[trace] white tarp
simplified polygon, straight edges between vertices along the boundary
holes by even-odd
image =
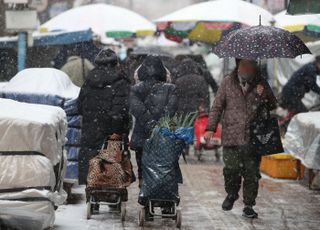
[[[80,90],[80,88],[74,85],[68,76],[63,72],[59,70],[52,68],[30,68],[22,71],[15,75],[5,86],[1,88],[1,92],[17,93],[30,94],[35,94],[46,95],[59,96],[65,98],[74,99],[78,97]]]
[[[18,230],[42,230],[51,227],[53,227],[55,219],[55,213],[53,205],[50,201],[32,201],[28,202],[20,201],[16,201],[0,200],[0,218],[3,224],[7,226],[13,227]]]
[[[49,187],[53,190],[55,186],[56,182],[55,173],[54,175],[53,166],[49,159],[43,156],[21,156],[17,155],[3,156],[0,155],[0,190],[3,189],[21,188],[30,187]]]
[[[123,31],[132,32],[134,33],[140,30],[155,31],[156,29],[155,25],[142,16],[134,12],[124,8],[106,4],[91,4],[71,9],[62,13],[40,26],[50,31],[67,31],[82,30],[90,28],[103,40],[107,39],[106,32]]]
[[[8,83],[9,82],[0,82],[0,89],[5,87]]]
[[[62,149],[65,143],[65,138],[67,127],[66,114],[61,108],[52,106],[32,104],[22,103],[6,99],[0,99],[0,151],[35,151],[43,154],[50,159],[53,165],[55,165],[60,162],[62,154]]]
[[[301,160],[302,162],[307,168],[320,170],[320,112],[309,112],[307,113],[301,113],[293,117],[288,127],[287,132],[285,136],[284,143],[285,149],[292,155],[297,158]]]
[[[261,17],[261,25],[269,25],[273,19],[273,15],[269,12],[261,7],[242,0],[217,0],[215,1],[209,1],[201,3],[191,5],[167,15],[156,20],[156,22],[188,22],[201,21],[210,22],[214,21],[219,22],[237,22],[251,26],[259,25],[259,17]]]

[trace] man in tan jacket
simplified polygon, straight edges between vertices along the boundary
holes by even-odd
[[[260,173],[260,166],[261,156],[254,151],[250,144],[250,126],[257,113],[258,102],[262,101],[266,107],[270,111],[276,108],[277,102],[270,87],[266,81],[261,77],[259,69],[255,61],[236,59],[237,67],[231,75],[224,78],[218,91],[216,97],[209,115],[209,120],[205,137],[208,141],[212,137],[222,117],[222,134],[223,158],[225,165],[223,172],[225,180],[225,189],[228,194],[222,205],[223,210],[228,211],[232,209],[234,203],[239,197],[238,193],[241,187],[241,183],[243,178],[243,195],[245,207],[243,211],[243,216],[250,218],[257,218],[258,214],[253,209],[258,192]]]
[[[86,77],[90,71],[94,68],[93,64],[88,60],[87,59],[83,59],[79,56],[70,56],[67,60],[66,64],[60,69],[67,74],[73,83],[79,87],[82,87]]]

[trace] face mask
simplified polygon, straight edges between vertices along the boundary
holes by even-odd
[[[253,80],[254,76],[253,74],[244,74],[238,73],[239,79],[241,84],[249,83]]]

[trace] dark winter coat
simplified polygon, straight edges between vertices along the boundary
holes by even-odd
[[[79,110],[83,117],[83,132],[82,134],[83,138],[88,145],[91,145],[90,141],[93,140],[100,139],[99,135],[104,135],[103,139],[110,134],[116,133],[120,134],[128,132],[129,114],[128,99],[130,88],[130,83],[126,77],[118,68],[115,64],[117,63],[117,58],[115,54],[109,54],[110,56],[103,52],[102,52],[97,56],[96,61],[97,67],[90,72],[88,77],[80,92],[79,99]]]
[[[257,113],[258,101],[258,97],[260,97],[257,93],[256,89],[258,84],[263,85],[264,91],[261,96],[263,103],[264,101],[269,110],[272,110],[276,108],[277,101],[269,85],[265,80],[258,76],[256,78],[250,86],[246,94],[244,94],[241,88],[237,74],[234,73],[230,76],[224,78],[219,88],[209,115],[209,119],[207,129],[207,131],[215,131],[218,124],[222,117],[222,142],[223,146],[242,146],[249,143],[250,125]]]
[[[304,96],[305,94],[311,90],[320,95],[320,87],[317,85],[316,80],[316,76],[320,73],[317,73],[317,69],[314,63],[310,63],[305,65],[295,72],[283,88],[281,95],[282,98],[287,101],[297,100],[301,100]]]
[[[131,148],[136,150],[142,148],[146,139],[149,138],[151,131],[159,120],[162,117],[166,115],[172,116],[176,113],[177,105],[176,89],[173,84],[165,83],[166,79],[166,71],[161,61],[158,57],[148,56],[144,61],[138,71],[139,79],[142,81],[132,87],[130,95],[130,111],[136,120],[131,141]]]
[[[175,82],[177,89],[178,104],[178,108],[177,113],[181,114],[185,114],[198,111],[200,104],[203,104],[208,111],[210,105],[209,92],[209,87],[205,79],[202,74],[200,67],[193,61],[189,59],[184,61],[178,66],[177,71],[177,78]]]

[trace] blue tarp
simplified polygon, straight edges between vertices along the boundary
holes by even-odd
[[[44,34],[33,35],[34,43],[33,41],[33,46],[37,46],[58,45],[65,45],[72,44],[89,41],[92,40],[93,36],[91,29],[83,31],[67,32],[52,32]],[[0,48],[16,48],[17,46],[18,38],[16,37],[3,37],[5,38],[0,38]]]

